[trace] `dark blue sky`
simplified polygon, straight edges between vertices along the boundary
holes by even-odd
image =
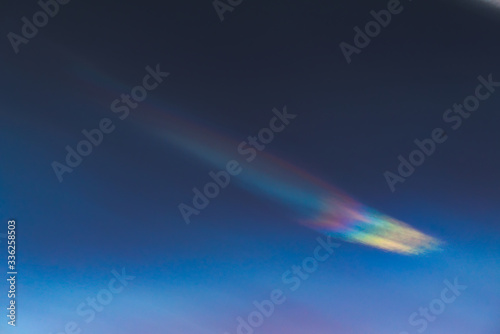
[[[18,220],[20,309],[18,333],[59,333],[68,321],[84,322],[73,309],[107,284],[112,269],[125,268],[137,278],[85,330],[94,333],[236,333],[236,318],[254,311],[253,301],[268,298],[270,291],[283,286],[282,273],[312,254],[320,234],[294,222],[295,211],[232,182],[189,226],[184,223],[177,204],[191,200],[191,188],[205,184],[218,156],[212,152],[229,152],[216,141],[202,142],[209,149],[205,160],[174,140],[162,140],[163,134],[199,142],[198,127],[235,142],[223,141],[229,149],[268,124],[273,108],[286,108],[299,116],[266,147],[266,151],[347,192],[362,203],[401,220],[444,242],[443,250],[423,256],[404,256],[346,242],[296,292],[287,294],[287,301],[255,333],[388,333],[418,333],[407,317],[439,296],[445,281],[458,278],[469,288],[427,327],[426,333],[464,333],[495,334],[500,330],[499,247],[500,87],[455,131],[443,119],[443,112],[475,92],[479,75],[500,81],[499,46],[500,11],[492,6],[481,9],[466,1],[403,2],[404,10],[348,64],[338,46],[342,41],[353,44],[354,29],[371,20],[370,11],[387,8],[387,1],[313,2],[298,1],[276,3],[245,0],[221,22],[210,1],[69,2],[16,54],[6,37],[0,45],[2,98],[1,119],[1,218]],[[111,118],[116,129],[60,183],[50,163],[64,160],[66,144],[74,147],[82,138],[81,130],[96,128],[102,118]],[[413,140],[429,138],[434,128],[445,128],[448,139],[392,193],[383,174],[397,171],[399,154],[407,157],[416,147]],[[112,101],[142,82],[146,66],[158,65],[170,74],[127,119],[121,120],[109,109]],[[1,31],[20,33],[23,15],[30,17],[40,8],[35,1],[0,4]]]

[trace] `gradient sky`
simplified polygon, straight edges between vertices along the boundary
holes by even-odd
[[[339,42],[353,43],[354,27],[370,21],[370,11],[386,8],[388,1],[286,2],[245,1],[220,21],[210,1],[125,3],[121,2],[75,1],[61,7],[59,13],[16,55],[5,37],[0,45],[2,102],[0,113],[1,198],[0,215],[3,222],[14,217],[18,223],[18,327],[9,327],[2,312],[1,333],[58,334],[70,320],[81,324],[84,333],[215,334],[236,333],[237,317],[254,312],[253,302],[268,299],[273,289],[283,289],[287,299],[255,333],[368,334],[419,333],[407,320],[411,314],[440,296],[445,281],[457,279],[468,288],[424,331],[428,334],[498,334],[500,330],[500,251],[499,247],[500,90],[487,99],[457,131],[448,131],[449,138],[393,194],[382,175],[387,170],[396,171],[399,154],[407,156],[414,148],[413,140],[428,138],[435,127],[444,127],[443,112],[475,91],[479,74],[500,79],[499,46],[500,11],[465,1],[404,2],[404,10],[348,65],[339,48]],[[244,184],[245,170],[187,226],[179,213],[177,204],[191,200],[193,187],[203,187],[215,166],[210,160],[225,161],[213,152],[236,152],[237,144],[267,125],[274,109],[284,107],[298,116],[264,151],[342,190],[361,203],[407,223],[413,227],[444,242],[443,250],[419,256],[405,256],[339,240],[341,247],[293,292],[282,281],[283,273],[313,254],[320,233],[297,223],[297,211],[250,190]],[[50,164],[64,159],[66,145],[74,146],[83,138],[81,130],[95,128],[103,117],[112,119],[117,128],[60,184]],[[147,66],[159,65],[171,75],[123,122],[110,109],[110,102],[141,82]],[[135,278],[89,325],[74,311],[86,298],[97,294],[122,267]],[[30,16],[39,9],[35,1],[0,4],[2,34],[20,31],[21,16]],[[163,134],[180,133],[186,139],[199,139],[199,127],[224,140],[203,143],[211,149],[208,160],[164,139]],[[0,301],[5,313],[7,284],[1,283]]]

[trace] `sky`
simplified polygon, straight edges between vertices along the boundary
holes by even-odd
[[[47,2],[5,2],[0,5],[2,101],[1,116],[0,230],[1,266],[7,278],[8,220],[16,221],[16,327],[8,323],[9,285],[1,282],[1,333],[35,334],[110,333],[257,334],[261,333],[366,334],[499,334],[500,286],[499,210],[500,84],[499,46],[500,10],[494,1],[410,1],[276,2],[254,1],[80,2],[48,2],[46,21],[35,32],[23,27]],[[364,30],[375,14],[384,23],[374,33]],[[468,105],[474,111],[456,111],[456,104]],[[261,142],[252,146],[252,136]]]

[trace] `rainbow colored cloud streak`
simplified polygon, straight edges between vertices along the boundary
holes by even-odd
[[[234,159],[240,162],[243,172],[237,176],[236,182],[242,187],[260,197],[264,197],[289,207],[294,219],[306,226],[325,234],[351,242],[365,245],[391,252],[407,255],[418,255],[439,249],[440,241],[417,230],[402,222],[382,214],[359,203],[335,187],[287,162],[263,151],[258,153],[258,158],[248,163],[244,156],[237,154],[237,147],[241,144],[217,133],[213,133],[200,125],[174,119],[158,109],[147,108],[149,115],[156,115],[145,129],[152,130],[160,140],[177,147],[183,151],[195,155],[202,160],[222,170],[227,162]]]
[[[149,99],[133,112],[138,116],[134,118],[143,133],[153,137],[160,141],[197,157],[204,162],[222,170],[230,160],[238,160],[243,169],[242,173],[235,178],[236,183],[259,197],[265,197],[289,207],[294,219],[301,224],[325,234],[351,242],[370,246],[386,251],[409,255],[418,255],[439,249],[440,241],[419,231],[404,223],[362,205],[339,190],[314,176],[264,151],[260,152],[254,161],[248,162],[237,150],[240,143],[224,136],[173,112],[168,108]],[[109,102],[124,91],[125,86],[89,68],[78,75],[78,81],[100,88],[110,99],[104,102],[105,110],[109,107]]]
[[[266,194],[268,198],[281,202],[290,207],[295,219],[303,225],[328,235],[351,242],[365,245],[391,252],[407,255],[420,255],[439,249],[441,242],[436,239],[421,232],[402,222],[367,207],[353,199],[340,190],[332,186],[312,175],[273,156],[262,154],[259,161],[248,166],[247,174],[241,174],[242,181],[248,189],[259,195]]]
[[[350,242],[362,244],[387,251],[408,255],[417,255],[422,254],[439,249],[440,242],[436,239],[416,230],[409,225],[362,205],[349,198],[343,197],[332,197],[324,201],[324,208],[318,216],[313,219],[305,221],[304,224],[326,234],[340,238]]]

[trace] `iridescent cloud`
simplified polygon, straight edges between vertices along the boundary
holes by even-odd
[[[181,116],[160,103],[153,103],[150,97],[132,112],[142,115],[136,125],[142,128],[143,132],[170,146],[174,146],[197,157],[206,163],[222,170],[230,160],[238,160],[244,171],[236,179],[237,184],[258,196],[267,198],[287,206],[297,222],[318,231],[347,241],[377,248],[386,251],[409,255],[418,255],[439,249],[440,241],[419,231],[404,223],[367,207],[356,201],[331,185],[287,162],[269,154],[264,151],[258,153],[257,158],[250,162],[238,152],[238,147],[241,143]],[[106,105],[122,92],[124,85],[116,82],[91,69],[77,72],[78,81],[98,87],[110,95]],[[283,132],[275,135],[284,136]]]

